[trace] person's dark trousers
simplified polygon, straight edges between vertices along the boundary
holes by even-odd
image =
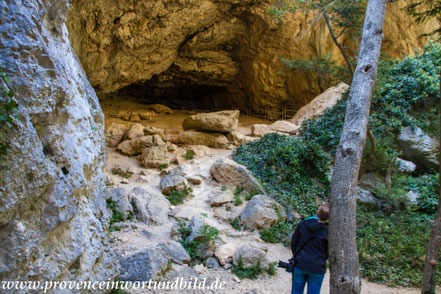
[[[292,290],[291,294],[303,294],[305,284],[307,283],[307,294],[319,294],[321,287],[325,274],[316,274],[305,271],[298,268],[294,268],[293,277]]]

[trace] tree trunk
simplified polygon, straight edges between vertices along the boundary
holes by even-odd
[[[438,255],[441,245],[441,165],[439,172],[440,172],[439,183],[440,185],[439,196],[436,219],[431,231],[430,238],[427,247],[426,254],[426,258],[423,277],[421,294],[435,293],[435,277],[438,261]],[[441,71],[440,74],[440,103],[439,107],[440,117],[440,125],[441,123]],[[441,139],[441,130],[440,132],[440,141]]]
[[[327,15],[325,10],[323,10],[323,15],[329,31],[332,38],[335,44],[339,49],[344,58],[347,65],[350,76],[352,78],[354,73],[353,72],[352,66],[349,58],[347,54],[342,45],[338,42],[337,38],[334,33],[329,21],[329,19]]]
[[[370,172],[374,158],[375,154],[375,147],[376,149],[375,142],[375,138],[371,130],[368,127],[367,131],[367,135],[370,142],[371,148],[370,152],[366,161],[366,163],[363,170],[360,173],[358,179],[360,180],[364,174]]]
[[[383,29],[387,0],[369,0],[367,8],[357,66],[352,82],[346,113],[344,127],[336,155],[332,181],[330,200],[331,204],[329,234],[330,293],[360,293],[361,287],[356,240],[356,204],[357,182],[361,159],[365,142],[370,106],[370,102],[376,78],[381,46],[383,35]]]

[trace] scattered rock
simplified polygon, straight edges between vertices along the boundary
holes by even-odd
[[[167,143],[167,148],[169,152],[175,152],[178,148],[179,147],[175,144],[169,143]]]
[[[169,192],[174,189],[179,190],[185,189],[183,188],[188,185],[188,184],[187,180],[183,177],[179,175],[173,174],[172,173],[161,177],[160,184],[160,188],[163,194],[165,195],[169,195]]]
[[[229,243],[216,247],[215,252],[215,256],[221,265],[225,265],[232,262],[232,258],[233,254],[237,251],[237,245],[234,243]]]
[[[116,147],[122,140],[126,131],[127,131],[128,127],[125,125],[117,123],[113,123],[107,128],[106,133],[106,141],[108,146],[111,147]]]
[[[414,191],[409,191],[406,195],[408,198],[410,203],[417,204],[418,204],[418,199],[420,196],[420,194],[418,192]]]
[[[395,158],[395,163],[399,171],[407,173],[411,173],[415,171],[416,167],[416,166],[413,162],[407,161],[403,159],[399,158]]]
[[[131,202],[133,206],[134,214],[138,220],[150,224],[164,224],[168,222],[168,215],[170,204],[168,200],[163,196],[152,191],[148,191],[144,188],[136,187],[131,192],[130,196],[131,198]]]
[[[261,267],[265,267],[269,265],[269,260],[267,259],[266,254],[262,249],[253,246],[247,245],[243,245],[234,253],[233,258],[233,263],[236,267],[238,265],[238,261],[241,256],[242,258],[243,266],[246,267],[250,267],[256,264],[259,259]]]
[[[134,156],[142,154],[143,150],[149,147],[150,147],[154,146],[153,137],[154,136],[143,136],[135,139],[131,140],[124,141],[118,145],[118,150],[123,154],[131,156]]]
[[[365,173],[359,181],[358,185],[362,188],[371,191],[375,191],[375,189],[382,188],[386,188],[385,182],[383,178],[379,175],[375,173]]]
[[[119,182],[122,184],[129,184],[129,183],[128,179],[123,179]]]
[[[157,115],[152,111],[143,110],[139,110],[136,112],[142,120],[145,120],[152,121],[154,116]]]
[[[151,126],[147,126],[143,128],[144,134],[145,135],[158,135],[162,137],[160,138],[164,138],[164,131],[155,127]]]
[[[225,148],[230,144],[224,134],[216,133],[208,133],[193,131],[186,131],[179,134],[171,134],[166,136],[166,140],[179,146],[186,145],[203,145],[214,148]]]
[[[182,124],[184,130],[188,130],[190,129],[200,131],[219,132],[223,133],[230,132],[236,130],[238,125],[240,112],[239,110],[227,110],[218,112],[204,113],[196,114],[189,117],[185,118]]]
[[[226,270],[230,269],[234,266],[230,263],[227,264],[222,267]]]
[[[234,201],[234,195],[230,189],[226,189],[224,192],[219,186],[218,188],[214,189],[211,194],[212,196],[208,199],[208,203],[212,206],[213,206],[217,207],[227,203],[230,203]]]
[[[160,104],[150,104],[152,105],[147,105],[148,108],[154,111],[159,114],[173,114],[173,110],[170,108],[164,105]]]
[[[278,219],[285,219],[286,215],[283,208],[274,200],[264,195],[256,195],[249,201],[242,212],[239,216],[242,223],[246,225],[248,229],[260,229],[265,227],[269,227],[277,223]],[[277,208],[278,214],[276,211]]]
[[[208,258],[205,262],[205,266],[210,269],[219,269],[219,263],[216,258],[212,257]]]
[[[129,214],[133,214],[133,208],[127,192],[124,188],[120,187],[116,188],[111,188],[107,189],[106,194],[106,199],[111,199],[111,200],[116,202],[118,211],[121,212],[126,218]]]
[[[203,264],[198,264],[200,265],[196,265],[194,268],[195,272],[199,274],[202,274],[206,272],[207,270],[204,266]]]
[[[153,146],[149,148],[143,149],[142,152],[141,157],[140,155],[138,159],[139,161],[141,166],[149,168],[157,168],[162,165],[168,165],[169,161],[169,159],[167,155],[167,147],[168,146],[165,145],[161,146]]]
[[[275,122],[270,125],[269,126],[270,129],[275,132],[284,133],[291,135],[296,135],[300,127],[299,126],[288,121],[286,121],[280,120]]]
[[[172,261],[178,264],[189,264],[191,260],[190,256],[181,243],[174,241],[168,241],[167,245],[171,253],[171,257]]]
[[[149,248],[120,260],[121,270],[121,274],[119,279],[122,281],[145,281],[151,279],[156,280],[160,278],[163,272],[165,272],[171,259],[171,254],[167,246],[163,244],[160,244],[152,248]]]
[[[194,153],[196,157],[203,157],[211,153],[211,151],[210,147],[203,145],[193,145],[188,147],[188,150]]]
[[[363,188],[358,187],[358,189],[357,200],[361,202],[362,203],[368,203],[378,205],[380,205],[380,200],[375,197],[370,191],[362,189]]]
[[[202,183],[202,179],[198,176],[190,177],[192,176],[186,178],[188,182],[194,185],[200,185]]]
[[[230,142],[236,146],[239,146],[246,143],[251,140],[251,139],[244,135],[236,131],[231,131],[233,132],[228,133],[227,138]]]
[[[266,136],[264,135],[274,132],[265,124],[254,124],[251,126],[251,130],[252,136],[257,137],[261,137]]]
[[[397,143],[398,147],[402,150],[406,157],[408,159],[415,163],[420,168],[427,170],[432,168],[436,169],[439,165],[438,157],[440,145],[439,141],[432,138],[423,132],[421,128],[415,127],[406,127],[401,129],[400,133],[397,139]]]
[[[124,136],[124,140],[131,140],[144,136],[144,126],[138,123],[135,123],[127,130]]]
[[[210,169],[211,174],[216,181],[233,189],[237,186],[244,188],[244,190],[248,191],[255,190],[261,193],[265,193],[264,189],[260,185],[255,177],[247,170],[245,166],[237,164],[235,161],[228,159],[224,158],[218,160],[214,163]]]
[[[290,121],[291,122],[299,127],[306,119],[316,118],[322,115],[327,108],[332,107],[342,98],[343,93],[349,89],[349,85],[342,82],[335,86],[328,89],[324,92],[316,97],[310,102],[299,110]]]

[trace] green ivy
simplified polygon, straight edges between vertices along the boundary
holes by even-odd
[[[304,216],[312,215],[316,211],[317,207],[316,200],[323,200],[328,196],[330,185],[328,177],[330,158],[317,143],[275,133],[272,133],[259,139],[240,146],[233,154],[233,158],[239,163],[244,165],[260,180],[268,194],[274,194],[276,200],[289,206]]]

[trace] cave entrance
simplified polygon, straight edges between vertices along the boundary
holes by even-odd
[[[235,95],[233,94],[228,86],[220,85],[205,85],[193,84],[183,81],[177,84],[176,79],[170,80],[158,77],[155,77],[150,80],[142,83],[138,83],[127,86],[113,93],[105,94],[101,94],[100,101],[101,106],[105,115],[105,124],[106,128],[112,123],[116,122],[130,125],[136,122],[143,124],[157,127],[163,129],[182,130],[182,121],[188,116],[197,113],[236,109],[240,111],[239,125],[245,128],[249,128],[251,124],[262,123],[269,123],[265,116],[251,115],[250,108],[245,104],[243,99],[234,99]]]

